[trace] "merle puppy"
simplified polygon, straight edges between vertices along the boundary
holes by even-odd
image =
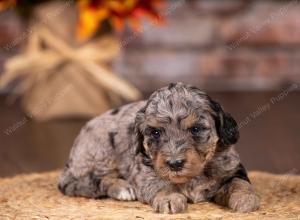
[[[59,188],[62,193],[71,196],[82,196],[92,198],[98,198],[106,196],[119,200],[137,200],[151,205],[156,212],[165,213],[177,213],[185,211],[187,207],[187,202],[196,203],[203,201],[211,201],[239,212],[249,212],[259,208],[259,198],[255,193],[245,170],[233,145],[237,142],[239,135],[236,122],[229,113],[224,112],[220,105],[203,92],[193,86],[177,83],[160,89],[153,93],[147,101],[136,102],[108,112],[90,121],[81,131],[74,144],[68,161],[59,180]]]

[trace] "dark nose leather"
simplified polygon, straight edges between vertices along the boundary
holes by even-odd
[[[170,169],[170,170],[174,171],[178,171],[182,170],[182,169],[184,166],[185,161],[183,160],[177,160],[173,161],[168,161],[166,162]]]

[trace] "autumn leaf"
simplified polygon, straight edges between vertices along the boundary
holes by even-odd
[[[115,30],[119,32],[123,30],[125,23],[130,27],[136,32],[139,32],[141,29],[140,23],[143,18],[146,18],[153,21],[156,24],[162,21],[158,11],[163,5],[163,0],[153,0],[149,1],[145,0],[77,0],[77,6],[79,15],[78,16],[77,35],[79,40],[82,41],[88,39],[93,36],[97,29],[101,28],[101,23],[105,20],[107,20]]]
[[[0,0],[0,11],[1,11],[14,6],[16,5],[16,0]]]

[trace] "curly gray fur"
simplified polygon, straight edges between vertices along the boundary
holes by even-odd
[[[151,205],[155,211],[163,213],[176,213],[185,211],[187,207],[187,202],[212,201],[237,211],[246,212],[256,210],[259,206],[259,198],[254,192],[245,170],[233,145],[237,142],[239,135],[236,122],[229,113],[224,112],[221,106],[198,88],[180,83],[175,83],[154,92],[148,100],[129,104],[117,109],[109,111],[87,123],[76,139],[72,148],[69,159],[59,179],[59,188],[62,193],[71,196],[81,196],[95,198],[106,196],[120,200],[138,200]]]

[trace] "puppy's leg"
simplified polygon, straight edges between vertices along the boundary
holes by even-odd
[[[103,186],[106,186],[107,190],[107,195],[112,198],[119,200],[124,200],[128,201],[135,200],[136,198],[136,196],[134,188],[125,180],[118,178],[104,177],[103,180]]]
[[[111,174],[103,177],[95,176],[94,172],[90,172],[82,177],[76,178],[72,174],[70,170],[66,169],[61,176],[58,186],[59,190],[64,194],[70,196],[81,196],[91,198],[99,198],[104,196],[108,196],[115,199],[122,200],[135,200],[136,198],[134,188],[126,181],[122,179],[114,177],[118,175]]]
[[[118,159],[113,145],[115,141],[115,137],[110,135],[112,133],[117,131],[109,128],[115,124],[110,120],[101,117],[99,118],[95,118],[82,128],[79,135],[75,140],[71,150],[69,160],[60,177],[58,186],[61,192],[70,196],[82,196],[92,198],[96,198],[104,196],[107,196],[110,185],[113,185],[107,179],[119,177],[118,168]]]
[[[260,200],[259,198],[255,193],[251,184],[247,181],[243,179],[239,178],[234,178],[228,182],[220,188],[220,189],[215,196],[214,199],[216,203],[222,205],[222,206],[226,206],[236,211],[241,212],[249,212],[257,210],[259,207]]]
[[[166,188],[161,189],[154,197],[152,204],[153,209],[157,212],[161,213],[165,213],[169,214],[178,213],[185,211],[187,208],[187,198],[182,194],[175,190],[170,187],[166,187]]]
[[[60,177],[58,185],[59,190],[64,194],[70,196],[81,196],[91,198],[98,198],[106,195],[105,189],[104,191],[101,187],[101,185],[102,179],[98,177],[92,172],[87,173],[84,175],[80,177],[75,177],[70,170],[71,169],[65,168],[63,172]]]
[[[152,206],[155,212],[172,214],[173,213],[179,213],[185,211],[187,208],[187,199],[184,195],[180,193],[178,189],[166,181],[159,178],[154,172],[154,171],[144,166],[140,167],[142,168],[138,168],[134,171],[130,182],[132,182],[135,188],[137,197],[140,202],[146,203]]]

